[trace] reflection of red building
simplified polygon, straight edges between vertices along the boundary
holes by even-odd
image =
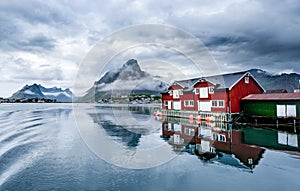
[[[193,79],[174,82],[168,89],[168,92],[162,93],[162,108],[166,110],[181,110],[213,112],[229,112],[233,113],[240,112],[240,100],[244,97],[250,94],[260,94],[264,92],[264,90],[262,87],[249,72],[240,72],[236,73],[214,76]]]
[[[258,164],[258,162],[262,156],[264,149],[260,147],[248,145],[242,142],[243,138],[243,132],[239,130],[219,130],[225,128],[213,128],[206,124],[194,125],[182,124],[182,125],[166,122],[162,122],[162,131],[163,137],[169,137],[169,143],[178,149],[181,145],[181,148],[189,144],[195,145],[195,153],[208,159],[216,156],[218,152],[230,154],[234,154],[244,165],[251,168]]]

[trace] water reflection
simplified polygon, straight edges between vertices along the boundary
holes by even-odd
[[[300,138],[299,134],[292,133],[288,132],[273,130],[267,129],[263,129],[255,128],[247,126],[242,126],[238,128],[243,131],[244,135],[243,140],[246,144],[256,145],[268,148],[277,150],[290,151],[297,151],[296,155],[300,150],[299,144]]]
[[[202,160],[211,162],[215,162],[240,168],[244,168],[252,170],[257,165],[258,165],[265,151],[265,147],[279,150],[292,151],[300,151],[298,143],[299,143],[299,135],[274,130],[258,129],[246,126],[234,127],[230,124],[216,123],[210,123],[202,122],[198,123],[187,119],[165,117],[161,119],[162,123],[162,138],[170,144],[175,152],[181,152],[182,150],[191,154],[196,155]]]
[[[83,123],[85,127],[80,130],[85,140],[92,150],[105,160],[115,165],[130,168],[147,168],[163,164],[183,152],[197,156],[201,161],[223,165],[227,165],[233,167],[246,170],[250,172],[259,164],[267,148],[286,151],[292,151],[294,154],[299,155],[299,135],[285,132],[267,129],[260,129],[247,126],[232,126],[231,124],[217,123],[209,123],[186,119],[165,117],[155,118],[150,115],[154,110],[154,108],[148,107],[121,107],[97,106],[86,111],[88,118],[82,117],[76,120]],[[88,119],[89,118],[98,126],[93,129]]]

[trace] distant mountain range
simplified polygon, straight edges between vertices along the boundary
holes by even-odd
[[[137,61],[133,59],[129,59],[122,67],[115,70],[106,72],[99,80],[95,82],[93,86],[86,92],[88,93],[79,100],[84,101],[97,101],[101,99],[105,99],[113,97],[118,97],[126,95],[137,94],[149,94],[158,95],[167,88],[167,84],[164,82],[162,77],[158,76],[154,76],[146,72],[142,71]]]
[[[68,88],[64,90],[60,88],[54,87],[50,88],[46,88],[41,85],[35,84],[31,85],[26,85],[20,90],[14,93],[9,99],[22,99],[37,98],[41,99],[43,98],[47,99],[56,100],[60,102],[72,102],[73,94],[69,88],[68,90]]]
[[[266,90],[280,90],[284,89],[288,91],[289,92],[294,92],[295,89],[299,89],[299,85],[300,75],[296,73],[291,73],[289,74],[283,73],[279,75],[272,74],[260,69],[250,69],[252,70],[248,70],[257,80],[264,88]]]
[[[122,67],[116,70],[106,72],[99,80],[94,83],[93,87],[88,90],[85,96],[83,96],[79,101],[97,101],[104,98],[105,99],[116,96],[128,95],[133,94],[158,94],[163,91],[165,91],[168,87],[167,83],[164,82],[162,77],[158,76],[154,76],[141,70],[141,69],[137,61],[132,59],[126,62]],[[294,90],[299,88],[299,83],[300,75],[295,73],[277,75],[269,73],[260,69],[252,69],[248,70],[258,81],[266,90],[279,91],[285,89],[289,92],[294,92]]]
[[[118,69],[106,72],[98,81],[95,81],[93,85],[83,97],[77,98],[74,101],[83,102],[91,102],[114,97],[120,97],[135,94],[145,94],[158,95],[168,88],[168,84],[159,76],[154,76],[144,71],[142,71],[137,61],[133,59],[130,59]],[[252,69],[248,70],[266,90],[271,90],[273,91],[286,89],[289,92],[294,92],[294,90],[299,88],[300,75],[296,73],[286,74],[285,73],[278,75],[272,74],[260,69]],[[70,89],[63,89],[55,87],[51,88],[46,88],[40,85],[34,84],[24,86],[23,88],[12,95],[9,99],[45,98],[59,101],[60,102],[71,102],[74,96]]]

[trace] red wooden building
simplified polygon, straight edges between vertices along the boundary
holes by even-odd
[[[250,94],[260,94],[265,91],[255,78],[248,72],[237,72],[228,74],[205,77],[186,80],[178,81],[175,82],[169,87],[167,92],[162,93],[162,108],[166,110],[188,110],[193,111],[216,112],[237,113],[241,111],[240,100],[244,97]]]

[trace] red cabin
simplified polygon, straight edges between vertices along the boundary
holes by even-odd
[[[239,72],[235,73],[213,76],[193,79],[174,82],[168,89],[168,92],[162,93],[162,109],[185,110],[189,110],[211,112],[224,112],[237,113],[241,111],[240,104],[240,100],[244,97],[250,94],[260,94],[265,91],[261,85],[257,81],[249,72]]]

